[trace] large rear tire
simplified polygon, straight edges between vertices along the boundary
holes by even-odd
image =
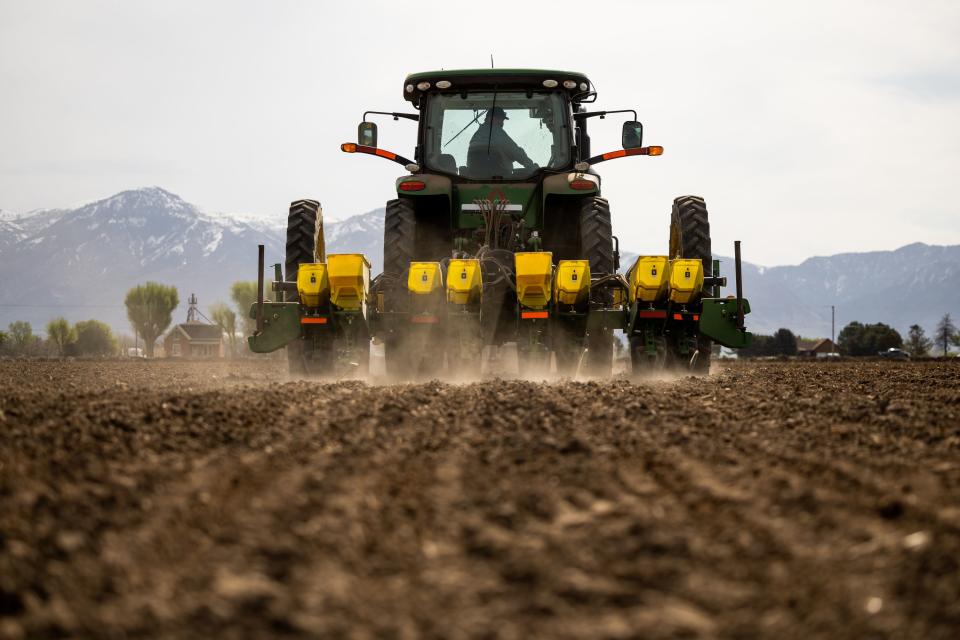
[[[584,198],[581,208],[579,224],[580,228],[580,255],[584,258],[589,260],[592,277],[610,274],[614,272],[614,254],[610,208],[607,200],[598,196]]]
[[[592,278],[612,274],[614,270],[614,251],[612,235],[612,226],[609,202],[604,198],[593,196],[584,199],[580,213],[580,255],[589,260]],[[587,334],[586,343],[587,349],[584,359],[584,366],[588,376],[609,376],[612,371],[614,335],[611,329],[594,329]],[[612,303],[612,290],[605,289],[595,292],[591,291],[591,301],[608,305]]]
[[[670,236],[670,258],[698,259],[702,260],[704,277],[709,277],[713,275],[712,251],[708,213],[704,199],[697,196],[681,196],[674,200],[671,217]],[[696,355],[690,364],[690,370],[696,373],[705,374],[709,372],[712,346],[711,340],[698,334],[696,341]]]

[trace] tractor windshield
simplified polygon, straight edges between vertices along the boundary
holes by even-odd
[[[423,159],[426,166],[433,170],[476,180],[495,179],[527,179],[541,168],[562,169],[568,165],[571,152],[565,102],[559,93],[495,92],[491,91],[462,94],[448,94],[432,95],[427,106]]]

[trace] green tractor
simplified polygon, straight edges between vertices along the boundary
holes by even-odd
[[[520,68],[422,72],[406,77],[402,93],[416,113],[365,112],[356,143],[342,144],[343,152],[368,154],[401,164],[406,172],[396,180],[397,197],[386,204],[383,272],[371,279],[367,258],[358,254],[325,254],[319,202],[302,199],[291,204],[284,271],[276,264],[272,301],[263,301],[263,251],[260,255],[260,297],[251,310],[258,327],[248,341],[253,352],[270,352],[286,346],[292,374],[339,376],[368,370],[371,340],[383,345],[387,374],[395,379],[447,376],[476,377],[480,373],[485,347],[515,343],[520,373],[603,376],[611,374],[617,330],[626,334],[634,374],[671,370],[707,373],[715,343],[738,349],[752,340],[742,321],[750,306],[741,294],[739,242],[736,246],[737,295],[721,299],[719,289],[727,283],[713,258],[707,210],[703,198],[683,195],[673,202],[668,246],[662,256],[641,256],[621,274],[618,243],[596,165],[627,156],[661,156],[663,147],[643,145],[643,127],[632,110],[602,111],[587,108],[598,96],[585,74]],[[412,160],[378,147],[373,114],[416,121],[419,126]],[[622,124],[622,149],[593,155],[589,132],[591,120],[619,113],[634,115]]]

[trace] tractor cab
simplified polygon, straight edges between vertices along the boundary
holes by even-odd
[[[538,181],[551,173],[576,170],[578,162],[592,164],[624,155],[641,155],[643,129],[633,110],[587,112],[586,105],[595,101],[597,95],[587,77],[579,72],[513,69],[481,69],[425,72],[409,75],[404,82],[403,96],[419,113],[402,113],[367,111],[359,128],[358,145],[346,144],[343,151],[372,153],[416,168],[414,172],[443,174],[457,181],[495,182]],[[419,126],[413,162],[391,152],[377,153],[377,125],[367,119],[373,113],[418,121]],[[634,119],[623,124],[622,148],[635,153],[591,157],[588,118],[615,113],[633,113]]]
[[[578,159],[573,111],[580,109],[579,99],[589,94],[590,82],[584,75],[565,72],[544,72],[492,69],[471,71],[419,73],[409,76],[404,83],[404,96],[421,113],[416,155],[426,171],[441,173],[459,181],[527,181],[539,179],[545,172],[571,170]]]

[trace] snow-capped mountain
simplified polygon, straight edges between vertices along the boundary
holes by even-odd
[[[122,302],[129,287],[150,280],[177,286],[182,303],[174,320],[185,320],[187,295],[197,293],[202,311],[216,301],[229,302],[229,287],[234,281],[256,279],[256,244],[266,244],[266,265],[283,261],[286,213],[265,219],[242,215],[205,213],[166,190],[155,187],[122,192],[109,198],[74,209],[45,210],[19,216],[6,212],[0,217],[0,328],[17,319],[29,320],[39,332],[50,318],[62,315],[73,321],[90,318],[103,319],[120,332],[131,333]],[[917,243],[895,250],[811,258],[798,265],[766,268],[743,263],[744,291],[754,310],[747,319],[752,331],[768,334],[783,326],[806,338],[830,336],[830,305],[836,305],[836,332],[851,320],[888,323],[904,333],[915,322],[930,332],[945,312],[960,318],[960,246],[931,246]],[[384,210],[379,209],[342,220],[325,222],[327,252],[361,252],[369,258],[375,275],[381,270]],[[730,283],[723,295],[733,294],[733,260],[721,257],[721,270]],[[621,265],[625,270],[637,255],[622,251]]]
[[[256,279],[256,245],[265,243],[267,265],[283,261],[285,234],[285,214],[269,219],[202,212],[176,195],[157,187],[127,191],[71,210],[44,210],[20,216],[5,214],[0,220],[0,276],[5,284],[0,290],[0,328],[17,319],[29,320],[39,332],[50,318],[62,315],[73,321],[92,317],[106,321],[117,331],[131,333],[122,302],[128,288],[149,280],[177,286],[182,304],[173,317],[179,321],[186,316],[186,299],[190,293],[197,293],[202,311],[216,301],[230,302],[229,287],[234,281]],[[340,223],[326,223],[328,237],[340,237],[349,244],[366,218],[359,215],[341,230]],[[340,248],[341,242],[331,241],[330,250],[368,251],[368,245]]]
[[[781,326],[808,337],[830,337],[831,305],[836,309],[836,332],[851,321],[883,322],[894,327],[905,337],[910,324],[918,324],[930,334],[945,312],[960,318],[960,245],[939,246],[914,243],[892,251],[838,254],[833,256],[811,258],[798,265],[763,268],[748,264],[743,267],[744,291],[753,309],[750,320],[753,329],[762,333],[771,333]],[[733,286],[733,259],[724,259],[721,269]]]
[[[372,275],[377,275],[382,269],[384,221],[385,209],[379,208],[366,213],[353,216],[338,222],[325,222],[324,231],[328,253],[347,252],[365,254],[371,264]]]
[[[8,211],[0,210],[0,228],[5,224],[22,235],[28,235],[49,226],[61,218],[69,210],[61,209],[41,209],[22,214],[15,214]]]
[[[23,231],[18,223],[4,215],[0,215],[0,255],[2,255],[8,247],[23,238]],[[4,213],[0,210],[0,214]]]

